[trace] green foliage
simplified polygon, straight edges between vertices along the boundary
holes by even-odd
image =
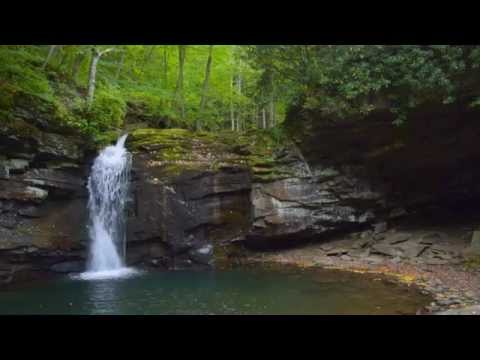
[[[58,45],[46,62],[51,46],[0,46],[0,110],[8,114],[20,96],[39,98],[56,123],[96,139],[101,139],[104,133],[118,130],[123,127],[127,113],[136,110],[139,114],[130,118],[148,122],[151,127],[179,127],[192,130],[199,121],[203,130],[217,131],[231,129],[232,125],[243,132],[264,127],[264,118],[270,135],[280,143],[283,135],[279,127],[292,104],[301,109],[320,111],[329,118],[352,116],[359,118],[382,106],[397,115],[393,125],[401,125],[407,120],[409,110],[425,102],[432,101],[447,104],[455,102],[464,89],[468,89],[472,107],[480,104],[480,90],[470,85],[480,71],[480,48],[475,46],[421,45],[280,45],[238,46],[214,45],[211,68],[204,110],[200,111],[208,52],[208,45],[186,45],[183,92],[185,114],[180,113],[177,90],[179,66],[178,45],[140,46],[136,45],[94,46],[99,50],[113,49],[101,57],[97,67],[96,88],[92,105],[88,111],[85,103],[93,46],[79,45]]]
[[[399,125],[404,122],[409,110],[427,101],[435,101],[447,104],[455,101],[465,84],[465,79],[480,62],[480,52],[477,47],[440,45],[356,45],[348,46],[314,45],[288,46],[257,46],[250,49],[250,58],[259,66],[274,72],[276,78],[281,78],[281,87],[292,89],[286,94],[288,103],[296,103],[307,109],[320,109],[324,114],[340,116],[364,115],[378,107],[372,102],[372,98],[385,98],[387,105],[397,116],[394,124]]]
[[[126,104],[123,98],[120,94],[118,90],[113,87],[102,87],[96,92],[93,104],[90,110],[86,111],[86,115],[89,120],[89,124],[100,131],[104,131],[113,128],[117,128],[121,126],[123,122],[126,110]]]

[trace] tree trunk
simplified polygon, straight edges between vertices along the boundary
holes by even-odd
[[[266,117],[266,112],[264,106],[262,109],[262,128],[265,129],[267,128]]]
[[[233,75],[230,82],[230,112],[231,130],[234,131],[235,131],[235,121],[234,114],[233,95]]]
[[[186,51],[186,45],[179,45],[178,50],[179,48],[179,71],[177,80],[175,96],[180,110],[181,119],[183,120],[185,117],[185,108],[183,88],[184,78],[184,66]]]
[[[275,127],[275,108],[273,99],[271,99],[270,102],[269,113],[270,111],[270,127]]]
[[[49,62],[53,56],[56,50],[58,45],[50,45],[49,51],[46,59],[42,67],[42,70],[44,70]]]
[[[163,55],[163,75],[164,87],[166,90],[168,83],[168,57],[167,48],[165,45]]]
[[[92,52],[92,59],[90,64],[88,84],[87,103],[87,109],[90,109],[93,102],[96,82],[96,72],[99,59],[100,60],[101,56],[108,52],[113,50],[112,48],[101,51],[93,47]]]
[[[201,126],[200,119],[200,117],[203,113],[206,102],[208,89],[208,85],[210,76],[211,69],[212,57],[213,45],[210,45],[209,48],[208,56],[205,73],[205,77],[203,85],[199,111],[199,115],[197,118],[196,126],[197,130],[200,130]]]
[[[241,123],[242,119],[241,112],[241,108],[239,104],[237,111],[237,131],[241,131]],[[242,81],[241,74],[239,74],[237,80],[237,90],[239,95],[243,94],[242,93]]]

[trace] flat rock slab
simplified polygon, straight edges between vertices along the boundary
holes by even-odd
[[[402,246],[403,253],[404,257],[414,258],[416,257],[420,257],[425,251],[429,247],[428,245],[414,244],[410,244],[406,243],[405,246]]]
[[[388,244],[376,244],[372,246],[371,251],[372,253],[377,254],[395,257],[398,256],[403,255],[403,254],[402,250]]]
[[[387,242],[392,245],[402,243],[407,241],[411,238],[411,234],[405,233],[397,233],[393,235],[388,237]]]
[[[445,237],[445,235],[438,232],[430,232],[432,233],[428,233],[422,236],[419,243],[422,244],[428,245],[432,245],[444,239]]]

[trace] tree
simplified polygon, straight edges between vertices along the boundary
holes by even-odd
[[[199,109],[199,115],[200,117],[203,113],[207,97],[209,79],[210,77],[212,58],[213,45],[210,45],[209,47],[207,63],[206,62],[205,78],[203,83],[201,99]],[[201,127],[201,123],[199,117],[197,117],[196,127],[198,131]]]
[[[56,51],[60,46],[58,45],[50,45],[49,47],[49,51],[44,63],[43,62],[42,70],[44,70],[49,62],[52,58]]]
[[[175,94],[176,102],[180,112],[181,119],[184,120],[185,118],[185,110],[184,87],[184,68],[186,52],[186,45],[179,45],[178,48],[179,60],[177,81]]]
[[[87,109],[90,109],[93,102],[96,82],[96,78],[97,66],[100,59],[105,54],[114,50],[113,48],[109,48],[102,50],[97,49],[99,48],[93,47],[92,50],[92,56],[89,70],[88,87],[87,99],[86,100],[87,105]]]

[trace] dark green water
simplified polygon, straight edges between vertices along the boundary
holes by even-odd
[[[261,268],[234,269],[234,270],[210,272],[179,271],[171,272],[152,272],[125,279],[88,281],[74,280],[67,277],[20,285],[0,292],[0,314],[414,314],[416,310],[428,303],[430,299],[418,293],[415,289],[389,283],[376,277],[329,270],[269,270]]]

